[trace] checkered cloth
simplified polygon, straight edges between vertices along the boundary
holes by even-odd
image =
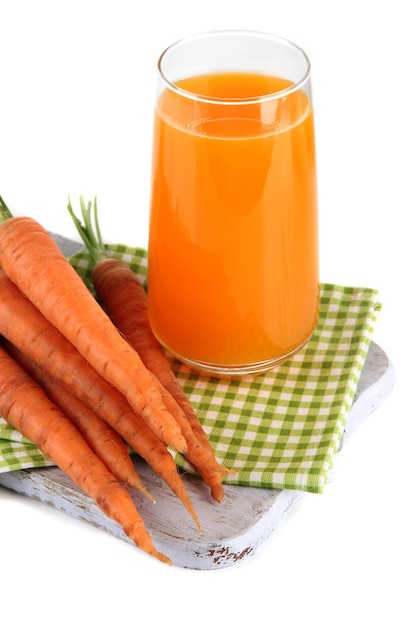
[[[322,492],[329,478],[335,457],[340,446],[346,421],[355,393],[381,306],[378,300],[378,293],[373,289],[321,284],[321,311],[317,329],[307,345],[297,354],[271,371],[261,375],[231,381],[197,374],[175,360],[171,361],[172,367],[191,401],[211,442],[217,458],[223,464],[237,471],[236,475],[226,477],[225,482],[242,485],[270,488],[293,489],[317,493]],[[15,431],[0,416],[0,472],[52,464],[36,448]],[[146,284],[147,266],[147,251],[119,245],[108,245],[109,254],[124,259],[137,274],[142,283]],[[71,256],[71,262],[91,290],[91,265],[87,254],[83,251]],[[178,466],[185,471],[193,471],[181,455],[173,452]]]

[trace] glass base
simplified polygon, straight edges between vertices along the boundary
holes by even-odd
[[[292,357],[297,353],[310,341],[311,334],[305,341],[293,350],[274,359],[265,361],[247,364],[227,365],[222,365],[211,363],[195,361],[174,353],[171,350],[170,353],[182,363],[197,372],[205,375],[214,376],[222,378],[242,378],[246,376],[257,375],[261,374],[270,370]]]

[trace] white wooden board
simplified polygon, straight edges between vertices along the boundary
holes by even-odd
[[[156,499],[155,505],[139,493],[131,491],[134,500],[153,539],[156,548],[171,558],[175,566],[198,569],[216,569],[230,566],[252,555],[267,539],[277,527],[289,507],[306,494],[300,491],[253,488],[228,485],[224,487],[225,494],[221,504],[216,503],[198,477],[184,474],[183,478],[204,531],[201,536],[187,511],[170,490],[140,458],[135,456],[135,464],[144,484]],[[110,533],[130,543],[119,526],[105,516],[90,498],[80,491],[65,474],[55,467],[25,470],[0,474],[0,485],[49,505],[73,517]],[[367,417],[382,404],[393,388],[395,377],[394,369],[388,357],[380,347],[373,343],[370,348],[359,383],[355,399],[348,418],[341,447]],[[57,235],[53,235],[67,257],[80,249],[82,245]]]
[[[202,525],[204,532],[200,535],[193,521],[179,501],[165,485],[139,457],[135,457],[135,463],[145,486],[150,490],[156,500],[155,505],[137,492],[131,492],[156,547],[172,559],[174,565],[185,568],[204,569],[215,569],[230,566],[252,555],[267,539],[277,527],[289,507],[305,494],[299,491],[266,489],[225,485],[225,494],[222,504],[215,503],[198,477],[184,475],[184,480]],[[121,539],[129,542],[120,527],[105,516],[90,498],[84,494],[56,467],[24,470],[0,474],[0,485],[52,506],[68,515],[111,533]],[[349,415],[342,444],[374,410],[380,406],[392,389],[395,378],[394,370],[386,354],[377,344],[371,344],[354,403]]]

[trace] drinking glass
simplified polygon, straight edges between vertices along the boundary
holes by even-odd
[[[317,324],[319,308],[318,220],[314,126],[309,58],[299,46],[272,34],[234,30],[209,32],[186,38],[168,47],[159,58],[154,123],[148,271],[149,320],[155,336],[170,353],[195,370],[215,376],[239,377],[268,370],[296,353],[309,339]]]

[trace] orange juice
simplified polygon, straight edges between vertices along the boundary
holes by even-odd
[[[149,316],[153,331],[162,344],[181,360],[192,365],[214,365],[213,371],[234,368],[243,372],[279,362],[295,352],[308,340],[317,323],[319,296],[316,171],[313,114],[308,96],[301,90],[291,90],[291,82],[273,76],[242,72],[219,72],[185,79],[177,83],[178,90],[166,89],[159,95],[155,111],[148,278]],[[187,97],[182,91],[200,94],[198,99]]]

